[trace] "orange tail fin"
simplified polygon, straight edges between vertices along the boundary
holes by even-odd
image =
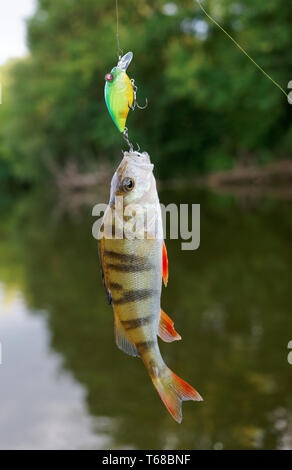
[[[182,401],[192,400],[197,401],[202,401],[203,399],[195,389],[186,382],[177,376],[169,369],[165,366],[167,371],[162,375],[157,376],[152,378],[153,383],[159,394],[162,400],[169,412],[175,420],[180,424],[182,420]]]

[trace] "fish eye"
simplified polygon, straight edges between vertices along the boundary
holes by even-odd
[[[134,185],[134,180],[131,178],[127,177],[123,180],[122,184],[124,191],[129,192],[133,190],[135,183]]]
[[[114,77],[113,74],[109,73],[105,75],[105,80],[109,82],[113,81]]]

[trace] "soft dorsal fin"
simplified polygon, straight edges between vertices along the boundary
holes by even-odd
[[[168,259],[166,246],[164,241],[163,245],[162,256],[162,273],[163,281],[166,288],[168,281]]]
[[[109,283],[108,280],[108,276],[106,266],[104,260],[104,237],[101,237],[98,241],[98,249],[100,264],[101,274],[103,283],[106,293],[109,305],[110,304],[112,303],[112,299],[110,290],[108,287]],[[103,223],[100,229],[100,233],[104,231],[104,225]]]
[[[160,314],[160,320],[158,328],[158,335],[163,341],[167,342],[171,342],[182,339],[181,338],[181,337],[176,331],[174,327],[174,323],[166,313],[161,309]]]
[[[139,357],[139,354],[135,346],[130,342],[126,336],[123,328],[119,320],[115,314],[114,317],[114,330],[116,343],[117,347],[130,356]]]

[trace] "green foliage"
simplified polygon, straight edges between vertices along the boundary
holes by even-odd
[[[272,152],[275,158],[279,155],[289,156],[292,132],[290,109],[283,94],[261,74],[221,31],[208,21],[194,1],[183,0],[177,4],[177,10],[172,16],[165,13],[165,0],[126,0],[120,4],[120,38],[123,51],[134,50],[134,60],[128,72],[139,87],[138,98],[141,103],[147,95],[150,104],[146,111],[136,111],[127,118],[132,142],[138,141],[142,149],[149,151],[161,177],[180,175],[229,167],[234,165],[242,151],[252,154],[256,163],[261,161],[260,155]],[[3,149],[15,176],[22,180],[34,181],[46,175],[52,163],[65,164],[68,159],[75,160],[85,169],[105,157],[112,159],[120,154],[120,149],[124,144],[106,109],[103,96],[104,76],[116,63],[115,20],[115,2],[106,0],[59,0],[55,2],[39,0],[36,13],[28,23],[28,37],[31,56],[10,66],[9,100],[4,129],[0,130],[0,174]],[[290,71],[292,67],[290,28],[292,5],[284,0],[267,0],[223,1],[209,0],[204,6],[235,38],[266,71],[285,88],[291,78]]]

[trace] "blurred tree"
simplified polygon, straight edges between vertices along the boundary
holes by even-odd
[[[292,128],[288,104],[281,92],[259,72],[225,35],[206,18],[195,1],[167,2],[163,0],[125,0],[120,5],[120,38],[123,51],[134,50],[134,60],[129,70],[130,76],[134,77],[139,88],[138,96],[141,103],[147,95],[150,104],[146,111],[137,111],[128,118],[131,140],[140,142],[141,148],[150,152],[160,178],[227,168],[239,163],[267,161],[267,156],[289,155],[292,138]],[[115,128],[106,109],[103,96],[104,76],[116,62],[116,33],[115,2],[106,0],[61,0],[54,2],[39,0],[36,13],[28,23],[28,40],[32,56],[15,64],[10,71],[9,109],[7,113],[5,133],[1,140],[7,149],[14,173],[18,178],[33,181],[47,175],[52,164],[64,165],[69,160],[76,160],[82,168],[91,169],[100,158],[119,158],[122,139]],[[281,0],[247,0],[243,1],[225,0],[219,3],[213,0],[203,3],[207,9],[266,70],[285,87],[289,80],[292,65],[290,28],[292,13],[292,5]]]

